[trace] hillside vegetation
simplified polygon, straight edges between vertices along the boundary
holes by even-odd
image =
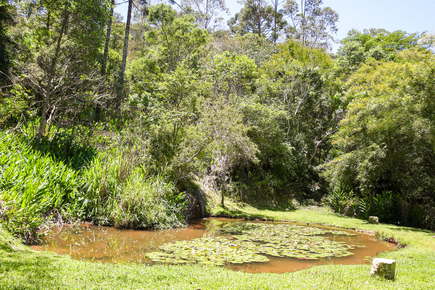
[[[219,203],[225,211],[227,199],[255,206],[293,209],[299,204],[324,204],[338,213],[363,219],[375,214],[383,222],[434,230],[435,226],[434,168],[435,162],[434,76],[435,62],[430,34],[378,29],[349,32],[335,55],[329,52],[339,15],[331,8],[322,6],[322,1],[301,1],[307,4],[299,7],[295,0],[273,7],[262,1],[245,1],[239,14],[229,21],[230,32],[212,24],[225,9],[223,1],[210,1],[212,10],[185,0],[177,4],[148,5],[147,1],[127,1],[130,7],[126,23],[113,10],[114,2],[107,0],[75,1],[2,1],[0,7],[1,67],[0,120],[0,221],[9,232],[30,244],[38,242],[37,230],[45,223],[84,221],[124,228],[162,228],[183,226],[188,217],[212,214]]]

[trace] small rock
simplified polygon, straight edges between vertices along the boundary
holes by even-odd
[[[373,261],[371,270],[370,275],[377,275],[389,279],[393,280],[395,277],[396,265],[396,261],[392,259],[376,258]]]
[[[378,224],[379,222],[379,218],[376,216],[370,216],[368,221],[370,222],[368,223],[374,224]]]

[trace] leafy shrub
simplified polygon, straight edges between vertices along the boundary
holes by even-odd
[[[353,216],[357,214],[358,206],[358,199],[354,196],[353,191],[348,192],[341,190],[335,190],[323,201],[330,206],[332,210],[338,213],[350,216]]]
[[[395,196],[392,192],[388,191],[383,191],[382,193],[373,197],[373,208],[372,212],[377,216],[384,222],[395,223],[400,220],[400,216],[398,208],[400,205],[400,196]]]
[[[24,140],[11,134],[2,132],[0,135],[0,199],[3,203],[2,215],[1,218],[7,229],[12,233],[24,237],[25,242],[30,243],[36,241],[36,227],[41,225],[43,220],[42,216],[47,214],[54,209],[63,210],[67,208],[68,204],[74,200],[77,194],[76,187],[78,184],[78,172],[71,169],[61,162],[56,162],[49,156],[33,150]]]
[[[371,197],[361,198],[356,195],[352,192],[348,192],[341,190],[336,190],[323,199],[324,204],[330,206],[333,211],[340,214],[362,218],[367,220],[371,216],[379,216],[379,222],[406,225],[431,229],[435,229],[435,223],[433,218],[435,215],[435,207],[429,204],[425,205],[411,204],[403,200],[400,196],[388,191],[384,191],[380,194]]]

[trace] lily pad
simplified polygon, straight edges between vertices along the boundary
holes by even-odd
[[[306,260],[314,260],[329,257],[346,257],[354,254],[348,251],[357,247],[340,242],[327,239],[326,234],[343,235],[352,235],[343,231],[324,230],[312,227],[305,227],[289,224],[236,223],[221,227],[218,231],[225,236],[210,237],[165,244],[159,247],[160,251],[146,254],[149,259],[157,263],[186,264],[200,264],[215,265],[238,264],[270,261],[266,256],[285,257]]]

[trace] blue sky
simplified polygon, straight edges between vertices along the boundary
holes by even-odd
[[[409,32],[423,32],[421,31],[435,32],[435,0],[340,0],[323,0],[323,7],[328,6],[338,12],[339,16],[338,28],[337,39],[341,39],[345,37],[348,31],[354,28],[358,30],[373,28],[383,28],[389,31],[402,30]],[[228,18],[240,11],[242,6],[238,4],[236,0],[231,1],[227,0],[226,3],[232,13]],[[116,11],[120,13],[125,17],[126,13],[126,5],[118,6]],[[333,51],[337,49],[339,45],[335,44]]]

